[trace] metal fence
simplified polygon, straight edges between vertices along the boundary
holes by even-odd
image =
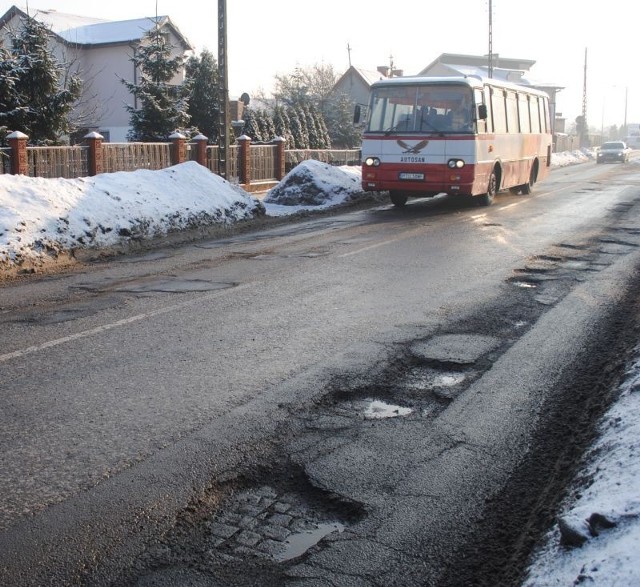
[[[170,144],[166,143],[103,143],[103,171],[107,173],[119,171],[135,171],[140,169],[157,170],[163,169],[171,166],[171,161]]]
[[[257,145],[250,147],[251,151],[251,181],[259,182],[262,181],[271,181],[275,180],[275,169],[278,145]]]
[[[88,175],[88,147],[80,146],[73,147],[27,147],[27,155],[28,173],[29,177],[60,178],[70,179]]]

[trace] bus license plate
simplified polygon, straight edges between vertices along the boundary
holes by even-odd
[[[403,173],[399,173],[399,179],[402,180],[424,180],[424,173],[415,173],[401,172]]]

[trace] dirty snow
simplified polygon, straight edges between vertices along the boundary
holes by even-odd
[[[302,206],[316,208],[320,206],[334,205],[346,202],[362,193],[360,168],[345,166],[337,168],[327,164],[313,160],[303,162],[297,166],[275,187],[268,194],[264,199],[264,203],[271,205],[270,214],[287,211],[275,206]]]
[[[586,455],[586,466],[579,475],[558,520],[558,525],[550,531],[542,548],[536,555],[524,587],[570,586],[580,584],[606,586],[625,586],[640,585],[640,359],[630,370],[622,387],[620,399],[609,411],[600,426],[601,435]],[[583,542],[582,546],[565,546],[561,540],[560,524],[565,535],[576,536],[572,542]],[[635,355],[640,355],[640,348]]]
[[[136,240],[146,240],[180,230],[249,220],[265,213],[274,216],[337,205],[361,193],[359,168],[333,167],[313,161],[301,164],[285,177],[282,184],[292,187],[279,190],[271,199],[277,202],[264,204],[237,186],[230,183],[194,162],[188,162],[158,171],[141,170],[133,172],[120,172],[76,179],[48,179],[0,174],[0,268],[15,267],[27,262],[32,265],[53,258],[65,251],[92,248],[106,248]],[[301,185],[315,193],[315,198],[302,203]]]

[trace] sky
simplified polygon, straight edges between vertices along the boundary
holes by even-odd
[[[262,89],[269,95],[275,75],[291,73],[297,66],[308,67],[318,64],[332,65],[340,76],[351,65],[367,70],[389,64],[391,56],[395,67],[410,75],[416,74],[443,53],[487,55],[489,46],[489,0],[459,0],[455,3],[420,0],[396,4],[380,0],[370,0],[364,3],[327,0],[318,3],[298,0],[227,0],[227,40],[230,95],[235,98],[246,92],[251,95]],[[640,76],[636,75],[634,54],[637,36],[636,0],[619,0],[607,6],[582,0],[492,0],[492,53],[512,58],[536,60],[530,74],[536,81],[552,82],[565,88],[558,96],[558,111],[571,123],[582,110],[586,50],[587,56],[587,116],[589,124],[597,130],[614,124],[620,126],[626,123],[640,123]],[[104,2],[81,0],[29,0],[30,9],[55,9],[62,12],[115,20],[156,15],[168,15],[199,52],[206,47],[217,56],[217,2],[212,0],[111,0]],[[0,14],[15,4],[24,5],[26,0],[15,2],[0,0]]]
[[[261,213],[258,200],[193,161],[158,171],[121,172],[71,180],[34,178],[0,174],[0,267],[28,260],[34,262],[70,248],[106,247],[142,234],[147,236],[212,220],[229,223],[245,220]],[[551,528],[544,544],[534,558],[525,587],[546,587],[577,584],[579,575],[602,587],[640,584],[640,403],[640,345],[621,390],[620,397],[602,421],[600,437],[593,446],[560,514],[566,524],[584,537],[585,543],[580,549],[560,546],[558,526]],[[266,215],[280,215],[337,205],[360,194],[360,167],[334,167],[314,161],[306,161],[294,168],[262,201]],[[372,401],[362,403],[363,417],[371,419],[409,416],[411,409]],[[593,154],[575,152],[553,154],[552,168],[588,162]],[[302,179],[325,196],[314,206],[299,205],[305,191],[299,190]],[[601,529],[598,536],[591,536],[586,520],[596,513],[615,524],[614,528]],[[0,354],[0,363],[14,357],[16,353]],[[585,486],[584,479],[594,479]],[[281,205],[286,199],[291,205]]]

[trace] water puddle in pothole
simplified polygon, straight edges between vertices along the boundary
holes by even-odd
[[[462,383],[467,378],[461,374],[442,374],[444,375],[439,375],[434,378],[433,383],[435,386],[450,387],[455,386]]]
[[[411,414],[413,410],[409,408],[393,405],[377,400],[374,400],[369,403],[364,412],[365,419],[381,419],[405,416]]]
[[[315,524],[315,528],[289,536],[283,544],[283,548],[278,552],[273,555],[275,560],[282,562],[290,560],[300,556],[317,544],[325,537],[335,532],[341,533],[346,528],[342,523],[325,523]]]

